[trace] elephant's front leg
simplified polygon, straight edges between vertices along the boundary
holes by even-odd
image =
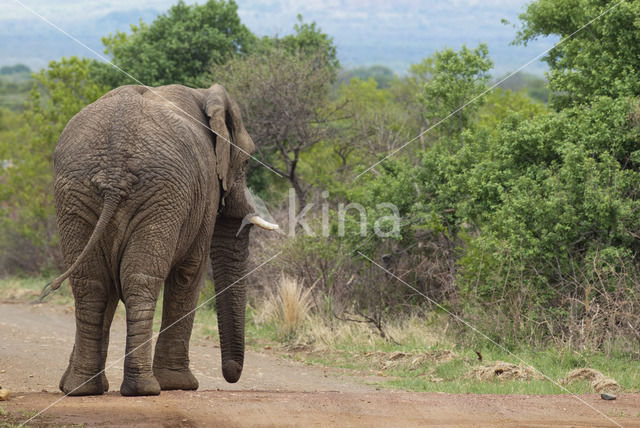
[[[152,372],[151,358],[152,340],[152,327],[157,298],[164,278],[139,273],[126,275],[121,278],[123,291],[123,299],[126,309],[127,331],[124,371],[124,377],[120,389],[121,394],[125,396],[150,395],[158,395],[160,391],[160,386]]]
[[[199,383],[189,368],[189,343],[195,315],[194,310],[197,304],[201,282],[207,261],[206,242],[201,250],[193,253],[191,257],[172,270],[165,284],[161,333],[158,338],[154,354],[153,371],[160,384],[162,390],[194,390],[198,388]]]
[[[104,390],[101,372],[103,368],[102,360],[103,328],[103,321],[107,303],[107,296],[103,293],[104,287],[100,282],[92,280],[75,277],[71,279],[75,300],[76,334],[75,343],[68,366],[60,382],[60,388],[65,394],[74,396],[85,395],[96,395],[103,394]]]

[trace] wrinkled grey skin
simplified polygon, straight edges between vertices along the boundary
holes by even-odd
[[[127,334],[122,395],[155,395],[167,389],[194,390],[199,385],[189,368],[189,342],[200,285],[209,257],[212,263],[216,292],[223,290],[245,275],[250,226],[235,236],[243,217],[254,210],[245,196],[245,177],[249,154],[254,152],[254,144],[244,128],[237,105],[218,84],[206,89],[191,89],[177,84],[151,89],[141,86],[126,86],[113,90],[82,110],[68,123],[59,140],[54,156],[56,213],[62,251],[69,270],[59,278],[53,288],[69,275],[75,301],[76,337],[68,368],[60,381],[60,390],[71,395],[101,394],[109,388],[105,374],[89,379],[104,369],[108,346],[110,325],[119,299],[123,301],[126,309]],[[238,381],[243,367],[244,345],[245,286],[241,281],[217,297],[223,376],[229,383]],[[152,321],[157,299],[164,282],[162,329],[176,323],[158,337],[153,360],[151,354]],[[241,150],[213,134],[203,124],[232,141]]]

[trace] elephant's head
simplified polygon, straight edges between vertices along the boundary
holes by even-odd
[[[246,186],[246,173],[250,156],[255,150],[254,144],[243,125],[239,108],[221,85],[214,85],[205,92],[205,111],[209,119],[209,124],[214,133],[217,175],[220,181],[221,198],[211,246],[211,255],[216,295],[216,303],[222,360],[222,370],[224,378],[231,383],[238,381],[242,371],[244,355],[244,328],[245,322],[246,288],[243,278],[246,273],[246,262],[248,254],[249,234],[249,227],[240,228],[244,219],[263,228],[274,229],[278,226],[269,223],[254,215],[255,209]]]

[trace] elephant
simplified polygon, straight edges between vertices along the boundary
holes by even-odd
[[[248,162],[256,147],[244,126],[238,106],[222,86],[215,84],[207,89],[196,89],[178,85],[155,87],[128,85],[114,89],[83,109],[70,120],[61,134],[54,153],[54,199],[61,250],[67,270],[51,283],[54,290],[68,277],[75,302],[76,335],[68,366],[60,382],[60,389],[67,395],[100,395],[109,388],[104,372],[111,322],[120,299],[126,308],[126,347],[123,381],[119,390],[123,396],[156,395],[162,390],[195,390],[199,384],[189,368],[189,344],[199,292],[209,259],[212,265],[220,339],[222,374],[228,383],[238,382],[243,368],[246,285],[243,280],[247,266],[250,227],[241,227],[244,221],[270,230],[278,228],[256,215],[246,181]],[[158,296],[164,285],[161,332],[151,359],[152,323]]]

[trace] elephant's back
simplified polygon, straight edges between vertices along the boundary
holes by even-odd
[[[153,187],[163,188],[186,187],[211,180],[209,171],[213,171],[214,159],[211,138],[201,123],[204,119],[195,99],[177,85],[150,89],[138,86],[125,86],[109,92],[74,116],[61,135],[54,156],[55,177],[72,178],[88,182],[99,192],[110,190],[129,195],[138,188]]]

